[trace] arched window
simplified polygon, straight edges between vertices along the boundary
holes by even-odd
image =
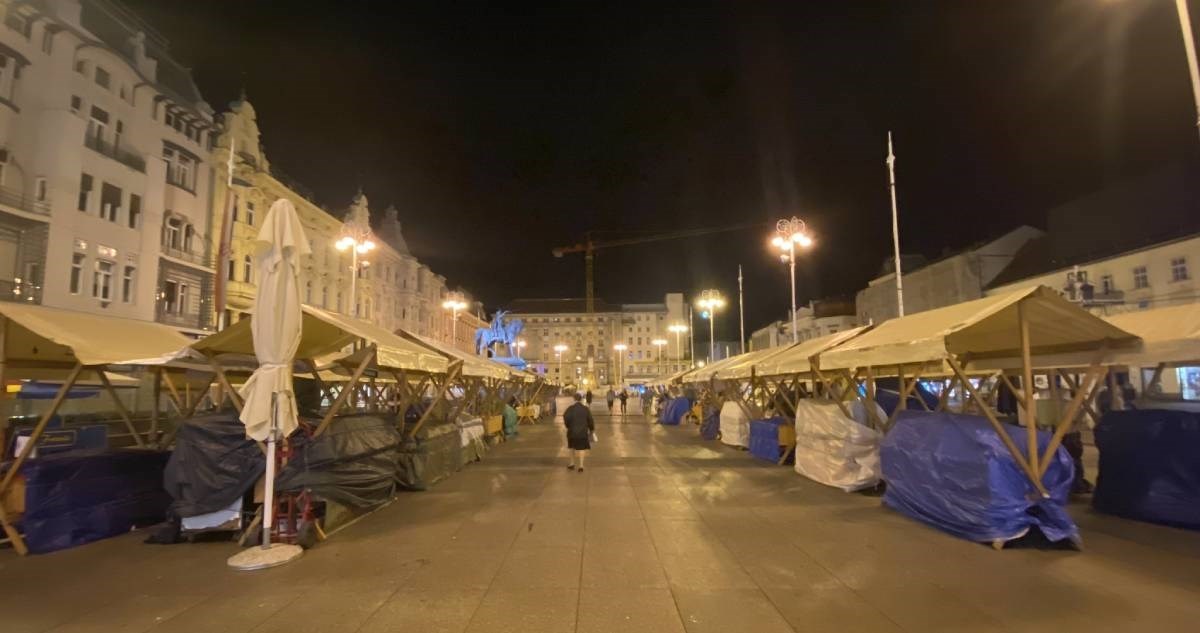
[[[252,275],[253,269],[252,258],[250,255],[246,255],[243,260],[243,277],[246,282],[252,282]]]

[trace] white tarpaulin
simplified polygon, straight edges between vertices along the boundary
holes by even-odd
[[[255,261],[258,279],[251,326],[255,356],[260,364],[240,390],[245,402],[240,417],[246,428],[248,436],[259,441],[266,440],[271,430],[272,394],[278,394],[278,431],[281,437],[287,437],[297,426],[296,408],[292,394],[292,363],[300,342],[302,313],[298,279],[300,258],[311,253],[308,241],[294,207],[290,201],[279,199],[271,207],[255,242]]]
[[[0,302],[0,314],[3,318],[3,360],[40,362],[80,363],[86,366],[105,365],[160,365],[186,355],[190,340],[174,328],[157,323],[35,305]]]
[[[811,339],[786,348],[779,353],[763,357],[757,363],[755,372],[761,376],[783,376],[809,373],[811,369],[811,358],[854,338],[867,331],[871,326],[862,326]],[[749,368],[731,367],[732,377],[740,378],[742,374],[749,375]]]
[[[1029,326],[1032,355],[1075,353],[1097,350],[1106,345],[1111,349],[1131,346],[1137,341],[1135,337],[1063,298],[1051,288],[1039,286],[892,319],[820,355],[820,369],[854,369],[864,367],[892,368],[902,364],[942,364],[952,356],[967,356],[972,359],[1020,358],[1021,349],[1018,307],[1023,305]]]
[[[517,371],[501,363],[456,349],[447,344],[440,343],[429,338],[403,330],[397,330],[396,334],[426,347],[444,356],[451,361],[456,360],[463,361],[462,375],[470,377],[478,377],[505,380],[513,380],[522,381],[523,379],[516,376]]]
[[[734,402],[725,402],[722,406],[720,413],[720,430],[722,443],[733,446],[748,447],[749,443],[749,418],[741,406]]]
[[[879,451],[882,434],[845,416],[835,402],[802,398],[796,406],[796,447],[794,456],[796,472],[817,482],[849,492],[872,487],[879,482],[881,474]]]
[[[1159,363],[1176,364],[1200,363],[1200,302],[1182,305],[1120,314],[1106,318],[1109,323],[1142,339],[1141,345],[1136,348],[1110,353],[1107,360],[1113,364],[1122,364],[1145,367],[1155,366]]]

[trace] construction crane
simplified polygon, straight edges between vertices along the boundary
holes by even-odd
[[[724,227],[692,229],[608,240],[594,240],[592,231],[586,232],[582,243],[554,248],[551,253],[557,258],[563,258],[566,254],[584,253],[585,267],[586,309],[588,313],[594,313],[594,265],[595,251],[601,249],[681,239],[725,232],[729,232],[751,228],[760,228],[767,225],[764,223],[752,223]]]

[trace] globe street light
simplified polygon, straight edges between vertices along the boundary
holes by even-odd
[[[676,323],[669,325],[667,330],[675,334],[676,352],[677,360],[681,360],[683,358],[681,348],[680,338],[681,334],[688,331],[688,326],[681,323]]]
[[[714,289],[708,289],[701,292],[700,297],[697,301],[697,306],[701,308],[707,316],[710,324],[710,351],[709,362],[712,362],[715,357],[715,325],[716,311],[722,308],[726,305],[726,301],[719,291]]]
[[[616,343],[613,348],[617,353],[619,360],[617,385],[623,385],[623,371],[624,353],[629,347],[623,343]]]
[[[358,276],[360,267],[359,256],[366,254],[375,248],[375,243],[371,240],[369,230],[352,229],[349,225],[346,229],[347,233],[334,244],[338,251],[350,250],[352,257],[351,272],[352,270],[350,297],[352,307],[351,316],[358,317],[358,304],[356,294]],[[365,268],[370,264],[365,259],[360,265]]]
[[[776,226],[776,236],[772,239],[771,243],[782,251],[781,260],[789,264],[791,287],[791,306],[792,338],[793,344],[798,342],[795,278],[795,253],[797,245],[802,248],[810,248],[814,243],[808,232],[806,222],[794,216],[790,218],[779,220]]]
[[[662,338],[655,338],[650,342],[657,347],[657,352],[659,368],[660,373],[662,370],[662,352],[663,346],[667,345],[667,340]]]
[[[553,346],[558,362],[558,374],[561,382],[563,377],[562,366],[562,355],[569,349],[567,345],[560,343]],[[565,381],[559,383],[565,385]]]
[[[443,308],[452,311],[452,327],[451,346],[457,347],[456,325],[459,311],[468,307],[465,297],[460,293],[455,292],[448,294],[442,305]]]

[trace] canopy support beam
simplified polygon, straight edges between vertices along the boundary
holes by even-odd
[[[337,398],[330,408],[313,434],[314,438],[319,437],[326,429],[354,391],[358,382],[370,364],[374,362],[377,350],[373,345],[371,351],[365,355],[354,370],[347,385],[342,389]]]

